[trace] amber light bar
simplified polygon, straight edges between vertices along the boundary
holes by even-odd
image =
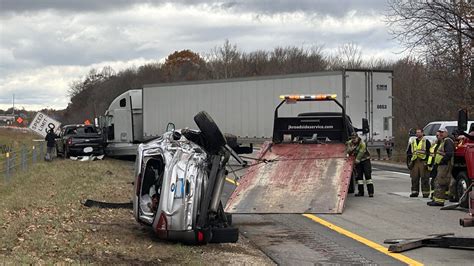
[[[336,99],[337,95],[335,94],[318,94],[316,95],[280,95],[280,97],[278,97],[282,100],[293,101],[308,101],[329,100]]]

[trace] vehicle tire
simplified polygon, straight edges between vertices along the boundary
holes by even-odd
[[[457,175],[456,182],[456,199],[460,200],[462,196],[470,185],[471,181],[467,176],[467,172],[462,171]],[[464,208],[468,208],[469,200],[469,198],[467,194],[462,200],[459,205]]]
[[[205,148],[208,152],[212,154],[216,154],[221,148],[223,146],[226,144],[226,140],[224,136],[218,127],[209,114],[205,111],[202,111],[194,116],[194,120],[197,125],[201,131],[204,137],[205,144]]]
[[[210,243],[236,243],[238,240],[239,236],[239,232],[238,228],[232,227],[227,227],[225,228],[213,228],[211,229],[212,233],[212,236],[210,240]]]

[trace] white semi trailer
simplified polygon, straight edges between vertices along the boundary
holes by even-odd
[[[233,134],[244,141],[257,142],[272,138],[273,130],[273,111],[280,102],[279,96],[287,94],[336,94],[356,128],[362,128],[362,118],[368,119],[371,131],[365,136],[370,147],[387,147],[393,144],[392,88],[393,72],[377,70],[343,70],[298,74],[230,79],[154,84],[146,85],[141,89],[128,91],[116,98],[112,103],[101,120],[108,140],[107,153],[113,155],[135,155],[137,144],[162,134],[170,121],[178,128],[195,128],[194,115],[204,109],[211,115],[222,131]],[[338,112],[333,105],[323,103],[317,105],[305,104],[295,105],[280,111],[282,116],[292,116],[307,112]]]

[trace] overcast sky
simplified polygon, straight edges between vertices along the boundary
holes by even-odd
[[[71,81],[84,77],[91,68],[100,69],[107,64],[117,71],[151,62],[162,61],[165,57],[176,50],[189,49],[203,54],[220,45],[227,39],[241,50],[249,52],[259,49],[271,50],[277,46],[296,46],[301,47],[322,46],[326,53],[334,52],[341,44],[352,42],[360,45],[365,58],[379,57],[387,59],[399,58],[401,49],[388,33],[382,18],[387,8],[385,0],[301,0],[248,0],[222,1],[186,0],[164,1],[142,0],[0,0],[0,110],[11,107],[13,93],[16,99],[16,107],[37,110],[45,107],[63,109],[68,103],[67,91]]]

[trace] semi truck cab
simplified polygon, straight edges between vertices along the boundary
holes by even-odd
[[[139,143],[143,142],[143,123],[142,100],[142,89],[134,89],[124,93],[114,99],[105,113],[105,115],[98,118],[98,123],[103,133],[104,139],[106,143],[105,153],[110,156],[118,156],[136,154],[137,148]]]

